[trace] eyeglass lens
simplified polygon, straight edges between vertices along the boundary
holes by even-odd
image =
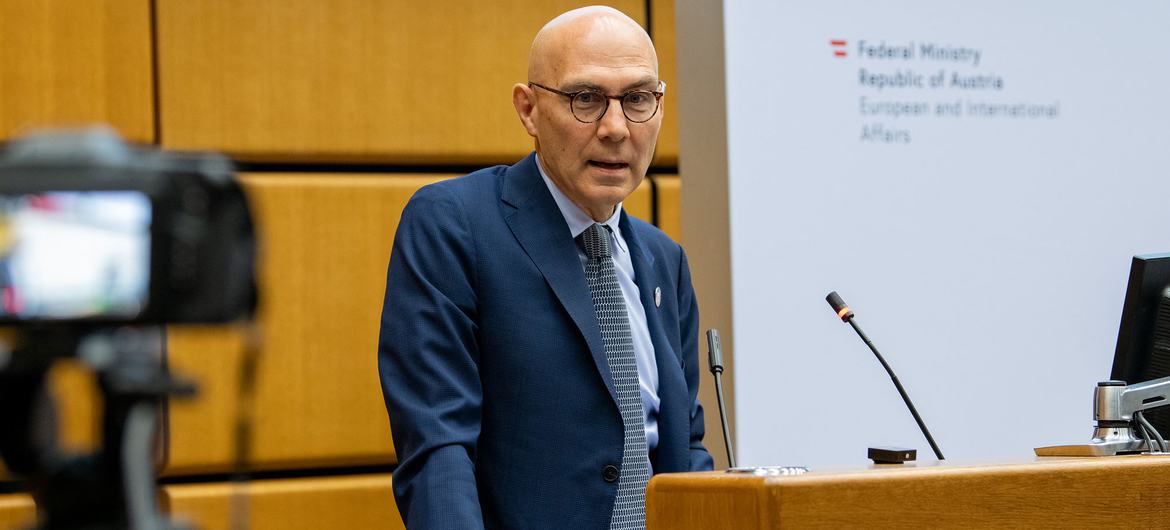
[[[657,99],[653,92],[640,90],[627,93],[621,99],[622,109],[627,119],[634,122],[643,122],[649,120],[656,112],[658,105]],[[581,121],[590,122],[598,120],[607,109],[609,98],[599,92],[591,91],[577,93],[570,103],[574,116]]]

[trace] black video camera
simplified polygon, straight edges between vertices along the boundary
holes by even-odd
[[[255,241],[247,203],[228,159],[211,153],[186,154],[128,145],[106,129],[38,134],[12,141],[0,153],[0,324],[60,325],[103,325],[225,322],[252,315],[255,308]]]

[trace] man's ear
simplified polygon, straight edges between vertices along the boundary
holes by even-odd
[[[514,84],[512,95],[513,103],[519,117],[525,129],[530,136],[537,137],[537,129],[535,119],[536,107],[535,94],[532,88],[525,84],[521,83]]]

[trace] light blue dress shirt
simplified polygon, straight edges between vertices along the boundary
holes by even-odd
[[[620,202],[611,217],[601,224],[608,228],[611,235],[611,245],[617,279],[622,291],[630,324],[639,379],[640,392],[645,416],[645,429],[648,448],[654,450],[658,443],[657,419],[660,406],[658,394],[658,376],[654,348],[650,338],[645,310],[640,301],[640,292],[636,282],[629,250],[618,226],[622,207]],[[542,177],[566,221],[573,239],[577,237],[596,221],[568,198],[547,176],[537,155],[537,166]],[[584,270],[587,260],[585,252],[578,245],[578,254]]]

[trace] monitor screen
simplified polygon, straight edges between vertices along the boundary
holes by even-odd
[[[87,318],[126,318],[135,316],[143,310],[149,294],[151,223],[151,201],[140,192],[116,191],[54,192],[0,197],[0,318],[7,320],[57,320]]]
[[[1132,384],[1170,376],[1170,292],[1170,253],[1134,255],[1126,293],[1111,378]],[[1163,436],[1170,435],[1170,407],[1159,407],[1143,413]]]

